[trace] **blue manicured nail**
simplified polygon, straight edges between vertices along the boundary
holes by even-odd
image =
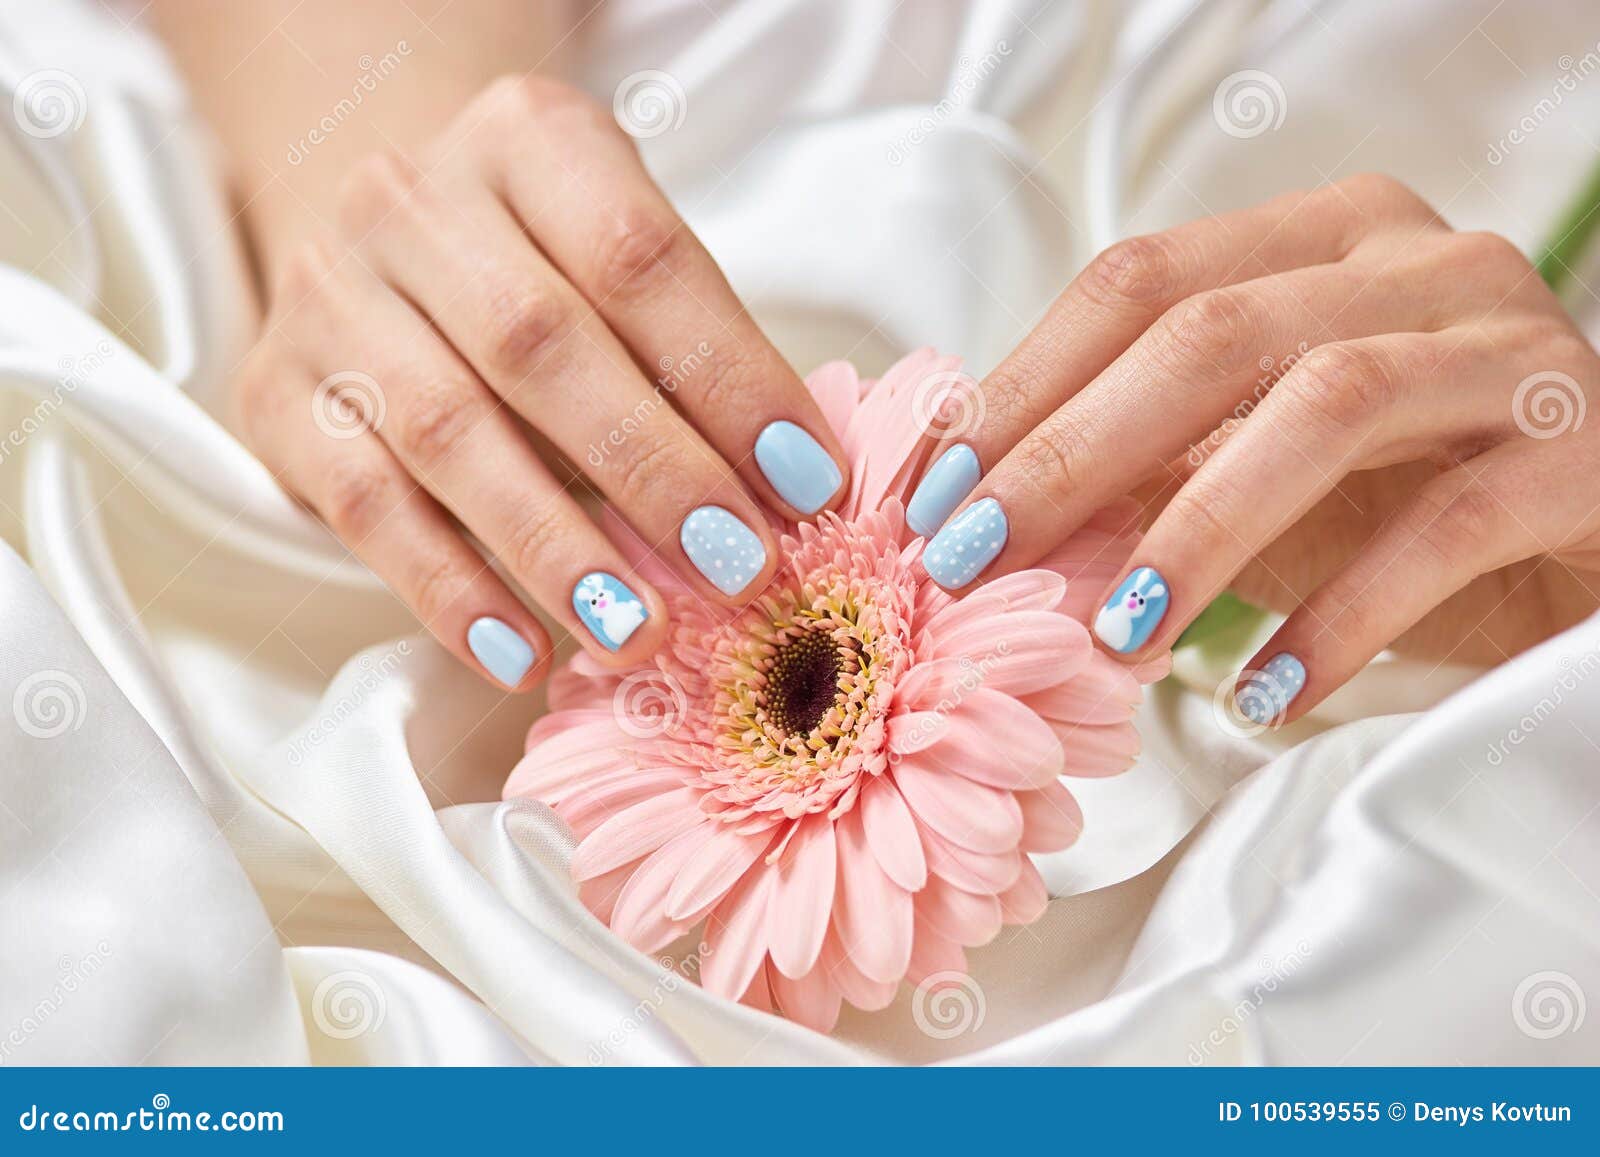
[[[604,572],[594,572],[581,577],[573,592],[573,606],[579,618],[601,644],[611,651],[617,651],[649,616],[643,604],[626,585],[614,576]]]
[[[764,475],[782,499],[804,514],[812,514],[821,509],[842,484],[843,476],[835,462],[818,442],[802,428],[790,421],[775,421],[767,426],[758,437],[754,449],[756,460]]]
[[[1119,653],[1129,653],[1141,647],[1153,633],[1166,613],[1169,601],[1169,592],[1163,579],[1153,568],[1143,567],[1134,571],[1121,585],[1107,604],[1098,613],[1094,626],[1095,635],[1109,648]]]
[[[533,647],[503,621],[490,617],[483,617],[474,621],[468,629],[467,640],[470,650],[488,672],[503,684],[513,687],[518,685],[531,667],[535,657]]]
[[[756,533],[726,510],[717,506],[709,505],[697,508],[685,519],[680,532],[680,542],[688,558],[713,586],[726,595],[735,596],[745,589],[762,570],[766,562],[765,548]]]
[[[914,533],[926,537],[934,535],[980,480],[981,470],[977,456],[970,446],[960,443],[945,451],[926,472],[911,499],[906,511],[907,522]]]
[[[986,498],[972,505],[943,527],[928,544],[922,557],[924,568],[937,584],[948,589],[958,589],[968,584],[1000,553],[1008,537],[1007,519],[999,503],[994,498]]]
[[[1305,685],[1306,671],[1303,663],[1291,653],[1283,652],[1269,659],[1259,671],[1252,672],[1235,690],[1234,701],[1243,717],[1258,725],[1267,727],[1281,716]]]

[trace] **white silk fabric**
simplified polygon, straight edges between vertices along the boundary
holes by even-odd
[[[1088,825],[1079,845],[1042,863],[1055,898],[1043,920],[971,953],[972,975],[939,995],[905,992],[882,1013],[848,1012],[831,1039],[705,995],[675,967],[696,945],[655,961],[627,949],[578,906],[564,876],[571,838],[542,806],[497,800],[538,703],[496,696],[418,632],[402,608],[288,497],[222,424],[224,387],[254,324],[230,214],[221,200],[212,151],[159,52],[102,5],[57,2],[0,12],[0,67],[9,95],[29,79],[81,85],[81,124],[28,133],[14,107],[0,137],[0,527],[0,886],[0,1063],[495,1064],[1597,1062],[1600,1036],[1582,1014],[1600,982],[1600,622],[1590,621],[1490,673],[1383,660],[1296,727],[1254,738],[1229,733],[1214,709],[1229,657],[1185,655],[1140,714],[1145,751],[1127,776],[1079,785]],[[1225,3],[1170,36],[1187,3],[897,3],[890,0],[749,0],[739,3],[614,3],[584,15],[579,81],[609,104],[621,86],[668,77],[669,117],[640,140],[647,161],[772,335],[802,369],[842,355],[874,374],[907,349],[932,343],[984,371],[1020,338],[1091,250],[1082,193],[1095,109],[1156,50],[1162,63],[1122,128],[1123,230],[1143,231],[1361,169],[1386,169],[1415,185],[1461,227],[1493,228],[1531,246],[1581,178],[1600,104],[1600,79],[1583,77],[1548,110],[1538,103],[1600,36],[1582,3],[1327,5],[1261,60],[1247,54],[1279,12]],[[1218,81],[1244,69],[1270,75],[1283,122],[1230,134],[1211,108]],[[1496,163],[1488,150],[1526,117],[1534,126]]]

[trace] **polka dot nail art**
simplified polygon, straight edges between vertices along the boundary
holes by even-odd
[[[680,541],[686,555],[705,578],[722,593],[731,597],[740,594],[764,568],[767,555],[760,538],[745,524],[721,507],[708,505],[696,509],[685,519],[680,532]]]
[[[1000,504],[994,498],[986,498],[972,505],[944,526],[932,540],[923,554],[922,561],[927,573],[942,587],[953,590],[963,587],[977,577],[1002,550],[1008,537],[1008,523]]]
[[[1281,717],[1306,684],[1306,669],[1303,663],[1291,653],[1285,652],[1270,658],[1260,671],[1254,673],[1235,691],[1235,702],[1243,716],[1259,726],[1269,726]]]

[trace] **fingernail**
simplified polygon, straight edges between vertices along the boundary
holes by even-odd
[[[986,498],[972,505],[943,527],[929,543],[922,557],[924,568],[937,584],[948,589],[958,589],[968,584],[999,554],[1007,539],[1008,523],[1000,504],[994,498]]]
[[[626,585],[614,576],[604,572],[593,572],[582,577],[574,588],[572,600],[577,615],[595,638],[610,651],[616,652],[649,616],[643,604]]]
[[[1243,717],[1258,725],[1267,726],[1282,716],[1305,685],[1306,671],[1303,663],[1291,653],[1282,652],[1269,659],[1260,670],[1250,672],[1248,678],[1237,687],[1234,693],[1234,701]]]
[[[980,480],[981,471],[977,454],[967,444],[959,444],[949,448],[935,461],[922,478],[906,510],[907,523],[916,534],[926,537],[934,535]]]
[[[469,648],[484,668],[495,678],[504,684],[513,687],[519,684],[533,664],[535,654],[531,645],[503,621],[490,617],[476,619],[469,627],[467,637]]]
[[[766,565],[766,552],[760,538],[745,524],[721,507],[709,505],[693,510],[681,526],[680,542],[688,558],[706,579],[725,595],[734,596],[744,590]]]
[[[1169,593],[1164,580],[1153,568],[1143,567],[1134,571],[1119,587],[1109,602],[1099,611],[1094,624],[1095,635],[1108,647],[1119,653],[1129,653],[1141,647],[1153,633],[1166,613],[1169,601]]]
[[[812,514],[821,509],[838,489],[843,479],[840,469],[823,447],[805,430],[790,421],[775,421],[767,426],[757,438],[754,450],[757,463],[768,481],[783,500],[804,514]]]

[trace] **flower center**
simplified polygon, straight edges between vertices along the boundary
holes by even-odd
[[[805,736],[820,725],[838,698],[841,657],[832,639],[820,632],[808,632],[786,642],[772,660],[765,692],[767,714],[774,726],[789,736]]]

